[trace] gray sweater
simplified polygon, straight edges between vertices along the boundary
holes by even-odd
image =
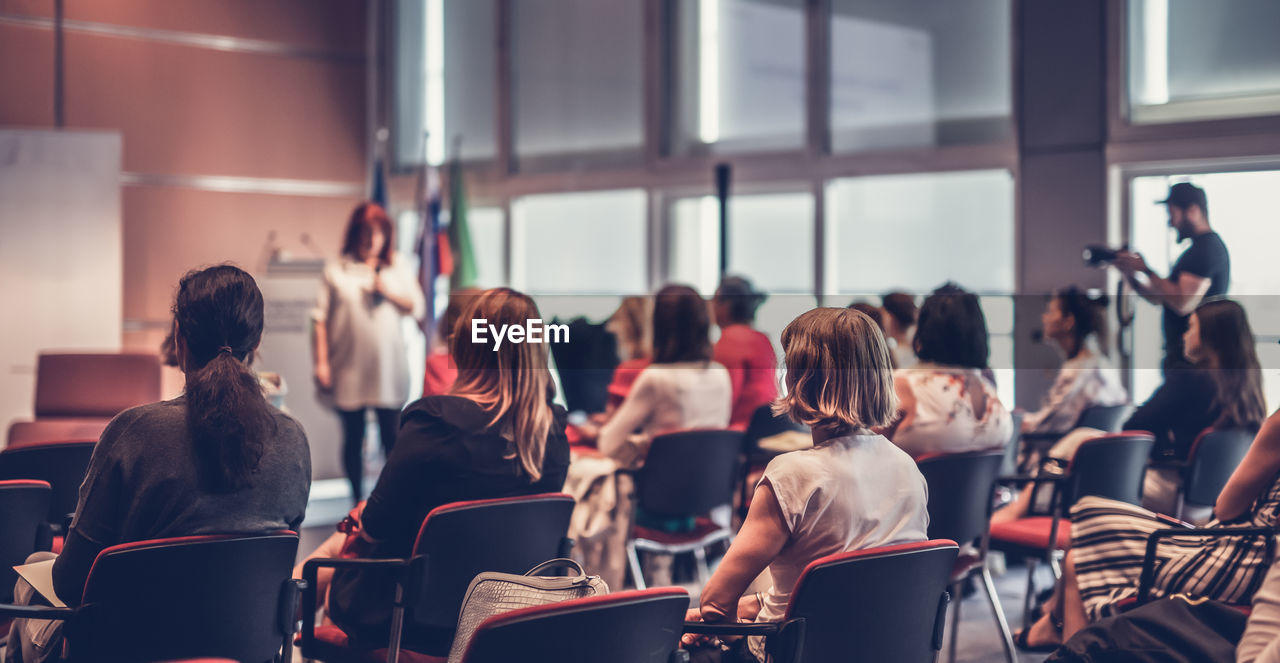
[[[141,406],[119,413],[104,431],[94,451],[67,539],[53,570],[55,589],[59,597],[70,605],[79,604],[86,577],[99,551],[112,545],[149,539],[216,533],[253,534],[290,529],[296,530],[305,514],[311,478],[310,450],[300,423],[284,413],[275,411],[276,430],[247,486],[227,493],[206,488],[187,426],[185,397]]]

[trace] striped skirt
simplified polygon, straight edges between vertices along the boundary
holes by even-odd
[[[1124,502],[1096,497],[1084,497],[1071,509],[1072,537],[1071,552],[1086,613],[1091,621],[1109,616],[1118,602],[1136,596],[1149,533],[1170,527],[1152,512]],[[1156,572],[1151,589],[1151,598],[1178,594],[1240,604],[1248,603],[1260,585],[1271,561],[1267,558],[1264,542],[1257,537],[1176,537],[1162,540],[1157,552]],[[1219,527],[1215,519],[1207,527]]]

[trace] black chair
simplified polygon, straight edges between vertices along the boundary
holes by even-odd
[[[1025,412],[1017,411],[1010,414],[1013,426],[1013,434],[1004,449],[1004,455],[1000,470],[1000,474],[1007,475],[1017,474],[1019,465],[1018,458],[1021,449],[1022,439],[1022,423],[1025,418]]]
[[[69,661],[159,661],[198,657],[221,658],[252,662],[289,661],[299,582],[290,578],[299,538],[292,531],[260,536],[208,535],[141,541],[109,547],[99,553],[88,576],[79,608],[3,605],[0,614],[14,617],[63,620],[66,651]]]
[[[738,515],[740,520],[745,520],[752,494],[752,487],[748,480],[753,472],[762,471],[770,461],[780,453],[760,448],[759,441],[788,431],[807,432],[807,427],[793,422],[787,415],[777,415],[773,413],[771,403],[759,407],[753,413],[743,434],[743,461],[740,485]]]
[[[84,479],[96,442],[95,440],[31,444],[6,448],[0,452],[0,480],[15,479],[34,479],[48,482],[53,489],[47,518],[55,535],[61,535],[65,523],[77,506],[79,489]]]
[[[1029,514],[1021,519],[992,525],[990,533],[991,547],[1026,557],[1028,568],[1027,593],[1024,605],[1024,623],[1029,626],[1031,599],[1034,594],[1034,571],[1037,558],[1046,558],[1056,578],[1061,576],[1059,556],[1070,545],[1070,521],[1062,522],[1065,514],[1082,496],[1098,496],[1140,505],[1147,461],[1154,442],[1154,435],[1143,431],[1127,431],[1103,435],[1086,441],[1080,445],[1063,475],[1042,473],[1036,476],[1002,477],[1002,481],[1017,483],[1030,482],[1039,490],[1043,487],[1051,490],[1049,514]]]
[[[742,432],[726,430],[691,430],[655,436],[643,466],[635,474],[637,507],[652,517],[674,519],[694,518],[694,529],[688,532],[674,533],[636,525],[625,547],[635,587],[642,590],[646,587],[637,551],[665,554],[693,553],[697,561],[700,581],[705,582],[709,578],[705,549],[718,542],[732,540],[733,530],[713,523],[706,515],[714,508],[732,504],[739,470],[739,454],[742,448]]]
[[[1221,491],[1246,454],[1255,436],[1251,431],[1240,429],[1216,430],[1208,429],[1198,436],[1191,448],[1186,462],[1180,467],[1181,479],[1175,515],[1180,520],[1186,504],[1209,507],[1214,506]]]
[[[430,652],[413,643],[404,651],[431,656],[446,656],[467,587],[475,576],[483,572],[523,573],[549,559],[568,556],[573,542],[566,537],[575,499],[566,494],[543,494],[527,496],[451,503],[433,509],[423,521],[410,559],[316,559],[305,562],[301,642],[303,656],[309,659],[342,660],[380,656],[384,652],[387,663],[395,663],[400,657],[402,632],[408,629],[445,634],[442,647]],[[386,569],[399,579],[395,597],[386,597],[393,607],[389,643],[354,642],[336,626],[315,627],[316,574],[321,567]]]
[[[0,602],[7,603],[12,601],[14,585],[18,576],[12,567],[24,564],[28,556],[38,550],[47,549],[48,535],[45,520],[51,496],[51,488],[47,482],[35,480],[2,480],[0,484],[0,532],[4,532],[0,539]]]
[[[766,635],[766,647],[776,663],[813,663],[850,660],[932,663],[940,650],[949,595],[946,591],[957,556],[957,543],[944,539],[854,551],[823,557],[808,565],[797,581],[782,623],[730,624],[685,623],[684,632],[717,635]]]
[[[959,554],[951,575],[952,595],[959,597],[962,584],[974,575],[979,575],[993,612],[1007,659],[1012,663],[1016,661],[1011,633],[986,563],[993,492],[998,472],[1005,458],[1002,452],[977,452],[957,454],[936,454],[917,459],[918,466],[928,485],[929,537],[933,539],[949,539],[962,543],[975,543],[978,551]],[[960,601],[957,597],[953,604],[952,629],[948,660],[955,661],[960,620]]]
[[[478,627],[462,658],[463,663],[508,663],[514,661],[559,661],[579,663],[668,663],[687,659],[679,649],[680,629],[689,604],[689,594],[679,587],[636,591],[629,591],[520,609],[490,617]]]
[[[1124,404],[1112,406],[1091,406],[1083,410],[1076,424],[1075,428],[1087,427],[1113,433],[1120,431],[1123,424],[1127,419],[1133,409],[1132,405]]]

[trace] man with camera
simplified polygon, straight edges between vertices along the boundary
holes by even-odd
[[[1226,294],[1229,285],[1230,265],[1228,250],[1219,235],[1211,229],[1207,216],[1207,199],[1204,190],[1190,183],[1185,182],[1172,185],[1166,199],[1156,202],[1167,205],[1169,226],[1177,231],[1179,243],[1190,238],[1192,244],[1177,258],[1167,279],[1160,277],[1149,268],[1141,254],[1125,250],[1117,252],[1113,263],[1137,293],[1150,302],[1163,306],[1164,359],[1161,366],[1165,370],[1190,364],[1183,354],[1182,337],[1188,326],[1188,317],[1205,298]]]

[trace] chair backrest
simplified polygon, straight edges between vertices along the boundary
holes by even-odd
[[[433,509],[423,522],[414,549],[414,555],[425,555],[425,571],[409,608],[407,621],[429,628],[456,628],[462,601],[472,579],[481,572],[497,572],[523,574],[542,562],[563,556],[568,552],[567,532],[575,502],[571,496],[563,494],[543,494],[529,496],[451,503]]]
[[[946,590],[959,548],[954,541],[933,540],[843,553],[820,558],[807,566],[794,587],[786,617],[806,619],[801,661],[811,663],[845,660],[892,661],[899,663],[932,663],[941,644],[941,634],[947,600]]]
[[[1104,435],[1082,442],[1067,469],[1068,478],[1065,484],[1060,504],[1063,509],[1069,508],[1080,498],[1086,496],[1099,496],[1135,504],[1141,504],[1143,482],[1148,459],[1154,443],[1154,435],[1144,431],[1127,431]]]
[[[1186,503],[1203,506],[1215,505],[1220,492],[1247,452],[1254,438],[1254,433],[1244,429],[1232,429],[1220,430],[1206,429],[1193,443],[1188,458],[1188,463],[1183,479],[1184,499]]]
[[[128,408],[161,400],[161,367],[158,354],[151,353],[41,353],[38,359],[36,377],[35,418],[58,417],[111,417]]]
[[[230,658],[239,661],[271,661],[278,653],[292,625],[295,597],[290,580],[299,540],[293,532],[255,536],[205,535],[135,542],[105,548],[97,557],[86,580],[81,609],[64,631],[71,657],[118,661],[154,661],[196,657]]]
[[[621,592],[515,610],[491,617],[478,627],[464,655],[464,663],[506,663],[512,661],[572,661],[576,663],[667,663],[671,655],[678,647],[684,616],[690,605],[688,593],[679,587]]]
[[[924,475],[928,486],[929,538],[934,539],[948,539],[964,543],[972,542],[986,533],[989,525],[994,485],[1004,457],[1003,452],[975,452],[958,454],[940,454],[922,457],[917,461],[920,472]]]
[[[1076,424],[1077,428],[1084,427],[1093,428],[1107,432],[1119,432],[1124,422],[1132,411],[1132,406],[1128,404],[1111,406],[1090,406],[1083,410]]]
[[[807,431],[806,427],[793,421],[786,415],[778,415],[773,413],[771,404],[765,404],[757,408],[753,413],[744,432],[743,445],[749,451],[754,449],[760,440],[775,435],[789,431]]]
[[[28,556],[37,550],[37,546],[48,509],[51,490],[48,482],[31,480],[0,480],[0,530],[3,534],[0,538],[0,602],[11,603],[14,584],[18,577],[12,566],[23,564]]]
[[[735,491],[735,482],[739,475],[739,455],[742,449],[743,434],[737,431],[708,429],[683,431],[654,436],[644,465],[636,474],[636,505],[653,515],[668,517],[702,516],[718,506],[732,503]]]
[[[83,482],[96,442],[92,441],[75,441],[59,443],[44,443],[8,448],[0,452],[0,480],[11,479],[34,479],[48,482],[53,489],[46,520],[51,523],[61,524],[67,515],[73,512],[77,506],[79,487]]]
[[[7,447],[24,446],[33,444],[61,442],[71,440],[97,440],[110,422],[110,417],[94,418],[44,419],[33,421],[14,421],[10,423],[7,435]]]
[[[1011,414],[1013,433],[1004,450],[1004,457],[1000,469],[1000,474],[1012,475],[1018,473],[1018,454],[1020,450],[1022,439],[1022,424],[1025,418],[1025,411],[1016,411]]]

